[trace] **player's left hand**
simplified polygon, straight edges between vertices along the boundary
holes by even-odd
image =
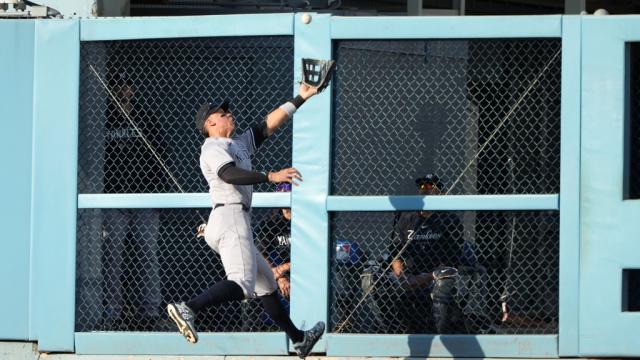
[[[302,182],[302,177],[299,171],[292,167],[288,168],[275,172],[268,172],[268,178],[269,182],[274,183],[278,183],[285,182],[290,183],[297,186],[299,182]]]
[[[318,89],[315,87],[313,87],[303,83],[301,83],[299,90],[299,95],[306,100],[318,93]]]
[[[285,298],[289,298],[290,292],[290,282],[288,278],[286,277],[282,277],[277,280],[277,281],[279,289],[281,293]]]

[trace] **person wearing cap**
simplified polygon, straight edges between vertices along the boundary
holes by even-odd
[[[102,265],[103,291],[105,295],[105,306],[103,318],[98,326],[99,330],[154,330],[160,317],[161,285],[158,242],[160,225],[159,209],[149,209],[104,209],[103,228],[102,232],[105,246],[108,256],[104,256]],[[137,98],[133,81],[123,73],[116,73],[110,84],[115,97],[108,103],[104,137],[104,193],[110,194],[166,192],[170,187],[164,172],[154,154],[163,159],[165,158],[165,146],[161,124],[150,110],[141,105]],[[125,288],[121,277],[125,270],[129,251],[126,246],[137,248],[144,256],[137,257],[130,275],[138,277],[142,280],[133,285],[137,299],[127,299]],[[125,317],[128,312],[124,311],[127,300],[137,305],[132,314],[138,319],[135,323]]]
[[[304,102],[317,93],[317,89],[301,83],[298,96],[268,114],[265,120],[236,135],[234,118],[229,101],[208,102],[202,105],[197,112],[195,120],[196,128],[206,139],[201,149],[200,162],[201,170],[209,185],[209,191],[213,206],[204,234],[207,244],[219,254],[227,277],[202,293],[186,302],[168,304],[168,314],[176,323],[180,331],[189,342],[195,343],[198,339],[194,323],[195,315],[209,307],[216,306],[229,301],[257,298],[261,300],[266,313],[290,338],[299,357],[305,358],[324,332],[324,322],[319,322],[307,331],[302,331],[293,324],[277,295],[278,286],[269,263],[257,250],[254,244],[249,212],[251,207],[253,185],[261,183],[288,183],[296,185],[302,180],[301,174],[293,167],[275,171],[254,171],[251,159],[262,143],[287,121]]]
[[[463,253],[463,230],[461,222],[455,214],[448,212],[421,211],[415,212],[403,212],[397,221],[391,252],[393,260],[391,266],[393,273],[402,285],[406,292],[404,316],[409,328],[413,332],[423,332],[452,333],[459,330],[459,319],[451,318],[457,315],[450,312],[446,315],[450,318],[443,319],[437,305],[437,299],[429,303],[433,295],[433,287],[436,283],[437,277],[457,274],[457,270],[453,267],[461,264]],[[430,174],[415,180],[419,194],[425,196],[440,195],[442,191],[442,184],[438,176]]]
[[[462,240],[462,229],[460,221],[455,215],[445,212],[435,212],[422,210],[417,212],[403,212],[397,221],[393,247],[396,253],[406,245],[406,249],[392,263],[393,272],[412,288],[425,288],[433,281],[433,272],[438,266],[457,264],[459,259],[459,253],[455,251],[462,248],[456,244]],[[441,195],[441,183],[438,177],[432,173],[415,180],[419,194],[424,196]],[[450,249],[457,250],[452,252]]]

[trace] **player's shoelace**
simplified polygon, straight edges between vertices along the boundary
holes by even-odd
[[[183,303],[179,303],[181,304],[176,304],[176,307],[178,311],[180,316],[186,321],[191,321],[193,320],[193,316],[192,311]]]

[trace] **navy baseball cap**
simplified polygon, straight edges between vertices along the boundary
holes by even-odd
[[[224,100],[219,102],[210,102],[202,104],[198,110],[195,117],[195,124],[196,128],[201,132],[203,136],[207,137],[208,135],[204,129],[204,125],[207,118],[213,113],[220,109],[224,110],[226,113],[229,109],[229,100]]]
[[[443,187],[440,185],[442,185],[438,176],[434,174],[426,174],[425,176],[415,179],[415,183],[418,188],[422,188],[425,185],[434,185],[440,188]]]

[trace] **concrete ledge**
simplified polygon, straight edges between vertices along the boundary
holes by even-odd
[[[206,360],[284,360],[292,360],[299,359],[295,356],[225,356],[195,355],[191,356],[181,355],[80,355],[65,353],[38,353],[36,344],[31,342],[18,342],[0,341],[0,359],[23,360]],[[380,360],[403,359],[411,360],[428,359],[426,358],[370,357],[335,357],[313,356],[306,359],[313,360]],[[511,360],[507,358],[494,359],[490,358],[455,358],[461,360]],[[450,360],[453,358],[427,358],[433,360]],[[513,360],[527,360],[522,358],[514,359]]]
[[[35,343],[29,342],[0,342],[0,359],[23,360],[37,360],[39,355],[37,351],[37,347]]]

